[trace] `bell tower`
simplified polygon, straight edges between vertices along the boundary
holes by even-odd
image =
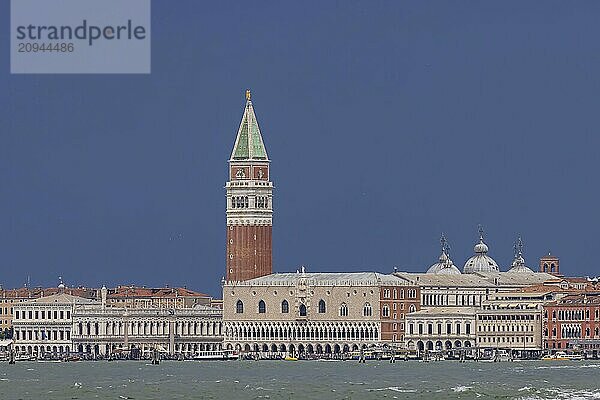
[[[540,268],[539,272],[543,272],[560,277],[564,276],[560,273],[559,262],[559,258],[555,256],[548,252],[548,254],[540,258]]]
[[[229,160],[229,180],[226,184],[227,210],[227,228],[226,281],[242,281],[270,274],[272,273],[272,197],[273,185],[270,179],[270,164],[257,121],[251,99],[251,92],[246,90],[246,102],[243,115],[231,156]]]

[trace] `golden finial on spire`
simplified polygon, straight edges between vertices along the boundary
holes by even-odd
[[[246,100],[249,101],[251,100],[251,93],[250,89],[247,89],[245,93]]]

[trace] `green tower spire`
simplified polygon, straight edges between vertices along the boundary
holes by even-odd
[[[250,90],[246,90],[246,103],[242,120],[240,125],[235,143],[231,156],[231,160],[268,160],[267,153],[258,124],[251,100],[251,95]]]

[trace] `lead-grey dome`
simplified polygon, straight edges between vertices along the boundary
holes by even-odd
[[[439,257],[439,261],[431,266],[427,271],[427,273],[435,274],[448,275],[452,275],[461,274],[460,270],[455,266],[453,262],[446,253],[441,253],[443,254]]]
[[[453,264],[452,260],[449,260],[449,263],[438,271],[437,274],[442,275],[460,275],[461,273],[459,269]]]
[[[429,267],[426,273],[446,275],[450,275],[461,274],[460,270],[456,267],[452,261],[449,256],[449,246],[447,241],[444,235],[442,234],[441,242],[442,244],[442,253],[439,258],[438,262]]]
[[[523,240],[519,237],[514,247],[515,251],[515,257],[508,272],[513,273],[534,273],[531,269],[526,266],[525,261],[522,255],[523,245]]]
[[[444,253],[443,251],[438,260],[438,262],[430,266],[426,273],[437,273],[444,265],[447,261],[448,257],[445,252]]]
[[[481,235],[478,243],[474,247],[475,255],[468,259],[465,264],[463,270],[464,273],[487,272],[499,272],[499,268],[497,264],[494,259],[487,255],[489,249],[487,245],[483,242],[483,235]]]
[[[508,271],[510,273],[533,273],[533,270],[532,270],[525,265],[525,261],[521,255],[520,255],[512,262],[511,267]]]

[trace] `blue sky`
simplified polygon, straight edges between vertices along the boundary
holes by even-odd
[[[452,246],[451,256],[461,268],[477,240],[477,224],[483,224],[491,254],[505,270],[512,258],[512,245],[519,234],[524,238],[527,265],[536,267],[538,258],[549,250],[561,258],[561,270],[570,275],[598,275],[595,252],[599,218],[598,204],[598,104],[600,84],[600,2],[333,2],[214,2],[154,0],[152,6],[152,75],[9,75],[9,3],[1,1],[0,62],[0,282],[6,287],[20,286],[29,275],[33,285],[52,285],[60,274],[68,284],[93,286],[102,284],[183,285],[218,296],[225,263],[225,186],[228,159],[243,110],[244,90],[251,87],[255,108],[271,161],[275,188],[274,271],[291,271],[305,264],[308,271],[424,270],[439,257],[439,233],[445,232]]]

